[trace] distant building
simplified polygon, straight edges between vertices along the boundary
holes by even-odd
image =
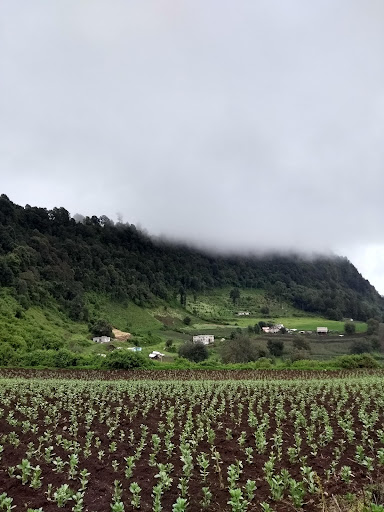
[[[163,354],[157,351],[153,351],[153,352],[149,354],[149,358],[158,360],[162,360],[165,354]]]
[[[133,347],[129,347],[128,350],[136,352],[138,352],[142,351],[142,347],[139,347],[135,346]]]
[[[270,331],[270,327],[269,327],[265,326],[267,327],[262,327],[262,331],[265,333],[269,333]]]
[[[214,335],[197,335],[192,337],[192,342],[195,343],[201,343],[205,345],[209,345],[209,344],[214,342]]]
[[[328,333],[328,328],[326,327],[317,327],[317,334],[320,335],[327,335]]]
[[[99,343],[109,343],[111,339],[110,337],[106,336],[101,336],[99,337],[94,337],[93,340],[94,342]]]
[[[250,314],[250,312],[248,311],[239,311],[237,314],[237,316],[249,316]]]

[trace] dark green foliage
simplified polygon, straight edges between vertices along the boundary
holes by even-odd
[[[283,354],[284,348],[284,342],[281,340],[277,340],[269,339],[267,343],[267,347],[271,355],[276,356],[274,357],[279,357]]]
[[[338,321],[342,320],[342,316],[343,318],[342,312],[338,309],[330,308],[325,311],[325,315],[327,319]]]
[[[348,355],[337,358],[336,363],[337,366],[347,369],[370,368],[375,368],[379,367],[379,363],[369,354],[365,353],[360,355]]]
[[[369,338],[370,344],[371,342],[372,350],[375,351],[381,351],[381,345],[380,340],[378,336],[372,336]]]
[[[355,340],[352,344],[350,348],[350,353],[353,354],[361,354],[368,353],[372,351],[372,345],[370,341],[366,339],[358,339],[360,340]]]
[[[234,339],[226,340],[220,348],[220,353],[223,363],[246,363],[252,361],[256,361],[259,357],[259,353],[257,348],[255,344],[246,336],[239,335],[234,337]]]
[[[377,334],[379,330],[379,325],[380,325],[378,320],[373,318],[369,318],[367,322],[367,334],[370,335]]]
[[[270,311],[269,307],[267,306],[262,306],[260,310],[261,314],[265,315],[269,315]]]
[[[292,362],[303,360],[309,360],[310,358],[310,352],[307,350],[305,350],[294,348],[290,354],[289,356],[289,360]]]
[[[234,305],[240,296],[240,289],[263,288],[270,297],[289,302],[298,309],[337,317],[342,316],[362,320],[375,317],[382,319],[384,308],[383,299],[346,258],[320,258],[309,261],[296,256],[271,255],[267,257],[210,255],[180,244],[171,244],[153,240],[132,225],[120,223],[116,224],[105,216],[84,217],[77,223],[64,208],[45,209],[28,205],[24,208],[13,203],[3,194],[0,198],[0,286],[10,286],[22,308],[28,308],[31,304],[48,305],[54,300],[74,321],[89,321],[89,314],[84,292],[95,292],[119,301],[130,300],[140,306],[153,303],[157,297],[166,300],[173,296],[185,307],[188,294],[196,296],[200,291],[230,286],[230,297]]]
[[[256,334],[260,334],[261,329],[259,324],[255,324],[254,327],[254,333]]]
[[[207,348],[203,343],[198,343],[186,342],[180,346],[178,352],[179,356],[193,362],[197,363],[205,360],[209,357],[209,353]]]
[[[142,355],[133,352],[120,350],[116,350],[107,355],[102,362],[102,368],[109,369],[118,369],[125,370],[129,369],[148,368],[152,367],[153,363],[149,360],[145,359]]]
[[[112,335],[112,327],[109,322],[104,319],[98,319],[91,323],[89,326],[90,331],[94,337],[106,336],[111,337]]]
[[[232,305],[235,305],[237,301],[240,297],[240,291],[238,288],[234,288],[230,290],[229,296],[234,304]]]
[[[55,353],[53,357],[53,366],[59,368],[67,368],[72,366],[76,366],[76,356],[68,350],[65,349],[61,349],[56,352]]]
[[[16,360],[16,353],[12,346],[10,344],[6,343],[0,343],[0,366],[12,366],[15,364]]]
[[[293,344],[293,348],[299,351],[305,351],[310,352],[310,343],[306,338],[302,337],[298,337],[294,339],[292,343]]]
[[[191,324],[191,318],[188,316],[187,316],[183,319],[183,323],[188,326],[189,325]]]
[[[355,334],[356,330],[356,327],[354,323],[352,322],[345,322],[344,326],[344,330],[345,334],[350,335],[351,335]]]

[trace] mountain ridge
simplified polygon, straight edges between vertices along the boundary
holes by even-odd
[[[47,304],[54,299],[72,320],[87,321],[89,317],[83,294],[92,291],[109,295],[116,300],[131,300],[142,307],[159,299],[166,301],[178,300],[184,307],[187,294],[197,295],[207,290],[226,287],[260,289],[272,297],[278,297],[299,309],[311,313],[319,313],[334,320],[349,317],[364,321],[372,317],[383,318],[384,300],[375,289],[344,256],[321,256],[311,259],[295,254],[246,255],[232,254],[217,254],[179,242],[149,236],[131,224],[115,223],[104,215],[74,220],[65,208],[46,208],[16,205],[4,193],[0,198],[0,286],[10,288],[23,309],[33,304]]]

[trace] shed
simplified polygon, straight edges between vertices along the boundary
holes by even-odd
[[[205,345],[209,345],[209,344],[214,342],[214,335],[197,335],[192,337],[192,342],[195,343],[201,343]]]
[[[320,335],[327,335],[328,333],[328,328],[326,327],[317,327],[317,334]]]
[[[97,337],[94,337],[93,340],[94,342],[99,343],[109,343],[111,339],[109,336],[101,336]]]

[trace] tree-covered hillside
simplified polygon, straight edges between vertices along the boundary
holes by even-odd
[[[130,299],[139,305],[149,304],[160,298],[167,301],[176,299],[185,305],[186,293],[198,294],[206,290],[223,287],[232,287],[264,289],[269,295],[282,298],[301,310],[319,313],[333,319],[348,317],[363,320],[373,317],[383,317],[384,302],[377,292],[346,258],[330,258],[320,257],[315,260],[306,260],[298,256],[273,255],[266,257],[212,255],[180,244],[172,244],[153,239],[136,229],[134,225],[113,222],[105,216],[99,217],[94,216],[75,221],[64,208],[48,209],[28,206],[22,207],[14,204],[4,195],[0,196],[0,286],[10,288],[19,304],[26,310],[33,304],[47,305],[53,298],[73,320],[88,320],[89,315],[83,293],[91,291],[110,295],[114,299]]]

